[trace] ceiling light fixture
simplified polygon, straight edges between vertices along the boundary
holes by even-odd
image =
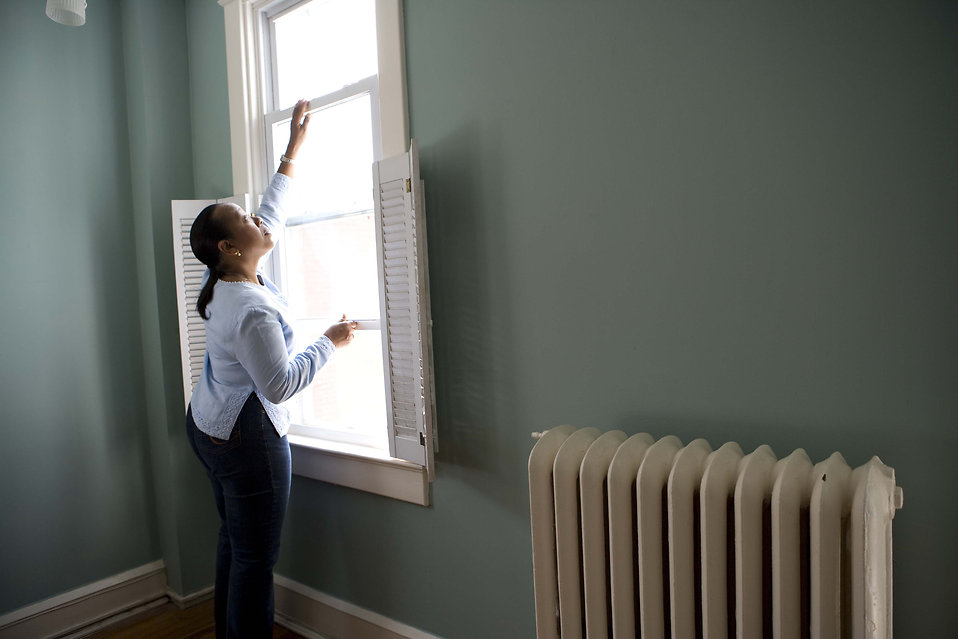
[[[68,26],[82,26],[85,22],[85,9],[87,5],[86,0],[47,0],[46,7],[46,15],[56,22]]]

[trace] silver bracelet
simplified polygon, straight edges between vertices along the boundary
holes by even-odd
[[[282,154],[280,159],[281,163],[286,162],[284,163],[295,164],[295,159],[289,157],[284,154]]]

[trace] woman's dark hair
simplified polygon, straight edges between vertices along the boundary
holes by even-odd
[[[221,274],[219,269],[220,255],[218,244],[221,240],[228,239],[229,234],[226,223],[212,214],[219,204],[211,204],[203,209],[193,222],[190,232],[190,243],[192,251],[195,257],[209,268],[210,274],[197,299],[196,308],[199,315],[206,320],[210,319],[206,311],[207,304],[212,300],[214,287]]]

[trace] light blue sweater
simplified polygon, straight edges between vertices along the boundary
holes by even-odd
[[[190,402],[195,423],[202,432],[220,439],[228,439],[238,415],[251,393],[256,393],[279,435],[284,436],[289,430],[289,412],[280,404],[307,387],[335,350],[331,341],[324,336],[299,353],[293,353],[293,331],[288,304],[279,289],[260,272],[261,285],[248,282],[217,282],[207,310],[210,319],[205,322],[207,351],[203,370]],[[290,178],[277,172],[265,192],[257,214],[278,238],[288,213],[284,210],[290,185]]]

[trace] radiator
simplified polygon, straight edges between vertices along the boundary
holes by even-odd
[[[838,452],[814,466],[803,449],[779,460],[766,444],[746,455],[735,442],[714,449],[702,438],[685,445],[673,435],[661,438],[562,426],[543,432],[530,454],[529,471],[537,639],[616,638],[795,639],[892,638],[892,520],[904,497],[891,469],[876,458],[852,470]]]

